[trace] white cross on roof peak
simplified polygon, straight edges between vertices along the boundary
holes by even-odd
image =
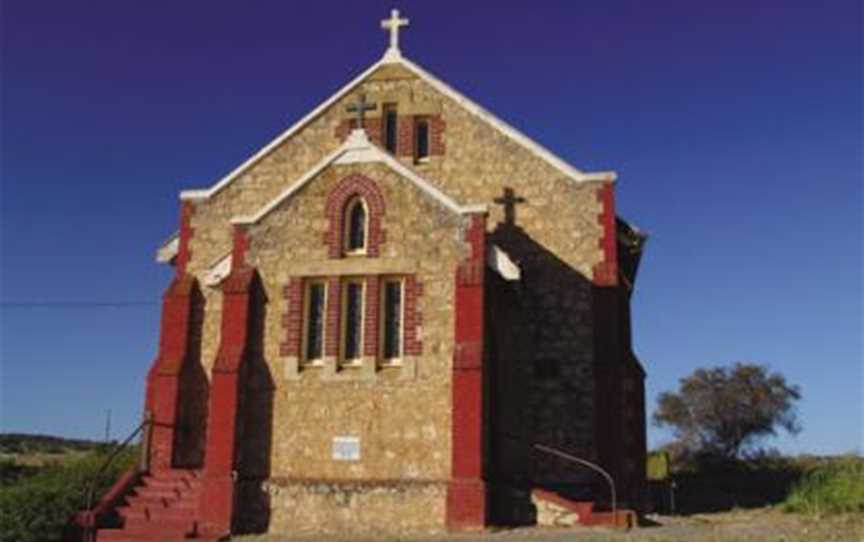
[[[385,19],[381,21],[381,28],[390,31],[390,43],[386,55],[398,57],[400,55],[399,42],[399,32],[401,27],[408,26],[410,21],[406,18],[400,18],[400,13],[398,9],[393,9],[389,19]]]

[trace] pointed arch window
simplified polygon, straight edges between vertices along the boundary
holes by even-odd
[[[362,254],[366,253],[368,232],[368,213],[366,204],[363,198],[356,197],[349,201],[346,207],[344,220],[345,226],[344,238],[345,240],[345,251],[349,254]]]

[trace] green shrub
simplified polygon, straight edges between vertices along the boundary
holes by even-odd
[[[0,487],[0,535],[3,542],[35,542],[59,540],[62,530],[74,513],[84,508],[87,489],[107,457],[104,453],[91,453],[83,457],[62,463],[55,463],[47,465],[31,476],[20,479],[16,484]],[[121,454],[99,480],[96,494],[98,499],[117,479],[121,473],[134,463],[137,454],[133,448]]]
[[[783,506],[786,511],[813,514],[852,513],[864,512],[864,458],[847,458],[816,466],[809,470],[798,483],[794,485]]]

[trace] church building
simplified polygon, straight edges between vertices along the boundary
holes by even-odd
[[[146,380],[143,463],[125,475],[87,516],[98,528],[97,540],[223,539],[233,533],[418,532],[474,530],[496,525],[621,523],[643,508],[646,445],[643,370],[630,345],[630,302],[645,236],[615,213],[616,172],[579,170],[401,54],[400,33],[409,22],[394,11],[382,24],[391,39],[382,57],[211,187],[180,192],[179,232],[158,249],[157,260],[173,266],[174,278],[164,294],[158,352]]]

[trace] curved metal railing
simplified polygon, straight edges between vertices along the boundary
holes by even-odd
[[[90,511],[93,507],[96,490],[105,473],[122,451],[123,452],[128,447],[139,434],[142,434],[142,444],[141,457],[138,464],[138,471],[146,471],[149,467],[149,452],[150,428],[152,425],[152,415],[147,410],[142,421],[123,442],[119,444],[115,444],[109,455],[105,460],[89,485],[86,494],[86,505],[85,510]]]
[[[581,466],[589,469],[600,475],[608,485],[610,494],[613,520],[617,526],[617,491],[613,477],[607,471],[597,464],[588,460],[546,445],[536,443],[532,443],[514,435],[498,431],[493,433],[497,436],[503,437],[519,444],[544,453],[569,461],[576,463]]]
[[[611,475],[604,469],[598,465],[589,461],[556,449],[540,444],[534,444],[533,447],[538,450],[563,459],[575,462],[592,470],[600,474],[605,480],[609,486],[610,490],[612,514],[613,521],[617,527],[617,494],[614,481]]]

